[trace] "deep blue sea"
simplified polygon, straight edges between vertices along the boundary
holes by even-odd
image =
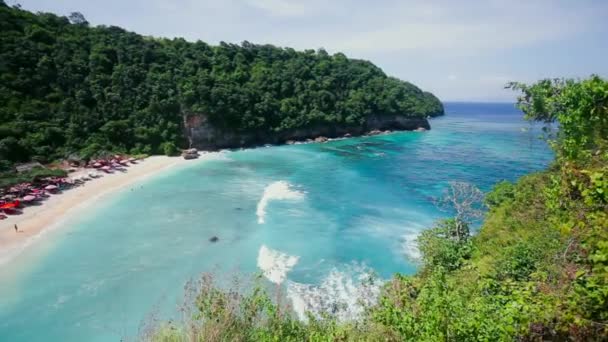
[[[464,181],[473,183],[485,191],[501,180],[513,180],[529,172],[545,168],[552,161],[552,154],[540,137],[539,129],[522,120],[522,114],[511,104],[446,103],[446,116],[431,120],[432,131],[424,132],[406,132],[333,141],[327,143],[269,147],[219,153],[206,160],[194,161],[142,181],[130,188],[103,198],[67,220],[21,255],[19,260],[0,268],[0,341],[118,341],[122,338],[133,339],[148,316],[156,312],[162,317],[175,313],[184,293],[184,283],[204,272],[249,274],[265,270],[267,279],[282,282],[286,296],[296,310],[315,310],[333,300],[341,300],[350,306],[342,313],[346,318],[358,314],[358,299],[364,292],[359,283],[364,276],[375,274],[381,282],[395,272],[414,273],[417,265],[416,235],[447,214],[435,208],[434,201],[446,188],[449,181]],[[220,239],[215,243],[208,241],[213,235]]]

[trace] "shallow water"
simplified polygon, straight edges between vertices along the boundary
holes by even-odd
[[[485,191],[502,179],[512,180],[531,171],[544,168],[553,157],[545,144],[537,139],[541,131],[520,120],[522,115],[509,104],[471,104],[453,103],[446,105],[447,116],[432,120],[430,132],[405,132],[379,136],[332,141],[325,144],[308,144],[262,148],[225,153],[210,161],[195,161],[185,167],[167,171],[99,202],[69,219],[21,256],[19,261],[0,269],[0,341],[113,341],[136,336],[141,323],[150,314],[170,315],[182,298],[184,283],[204,271],[249,273],[259,271],[258,262],[273,267],[270,278],[275,280],[286,274],[286,292],[297,309],[322,307],[317,298],[343,298],[351,307],[344,317],[357,313],[355,298],[365,292],[358,286],[362,275],[372,273],[387,279],[393,272],[414,273],[416,268],[415,236],[445,214],[433,206],[433,198],[439,196],[451,180],[472,182]],[[208,241],[213,235],[220,239],[215,244]]]

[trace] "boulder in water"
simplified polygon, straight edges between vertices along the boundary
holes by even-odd
[[[193,148],[185,150],[182,153],[183,158],[187,160],[194,159],[198,158],[199,156],[197,149]]]
[[[217,236],[213,236],[208,240],[213,243],[214,243],[218,241],[219,241],[219,238]]]
[[[328,141],[328,138],[323,136],[320,136],[314,139],[315,142],[323,143]]]

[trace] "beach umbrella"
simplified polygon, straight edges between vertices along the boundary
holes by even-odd
[[[27,195],[22,198],[22,200],[26,202],[30,202],[36,199],[36,197],[31,195]]]
[[[14,202],[5,203],[1,205],[0,204],[0,209],[13,209],[19,206],[20,204],[19,200]]]
[[[45,190],[53,190],[57,189],[57,186],[50,184],[52,185],[47,185],[45,188]]]

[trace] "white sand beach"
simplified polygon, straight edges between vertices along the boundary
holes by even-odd
[[[66,216],[72,208],[93,204],[99,197],[118,190],[144,178],[176,165],[189,162],[179,157],[153,156],[128,167],[127,172],[115,172],[89,181],[80,186],[52,195],[39,205],[25,207],[20,215],[10,215],[7,219],[0,221],[0,265],[12,259],[29,246],[30,241],[41,234],[45,229]],[[14,228],[15,223],[19,229],[17,233]]]

